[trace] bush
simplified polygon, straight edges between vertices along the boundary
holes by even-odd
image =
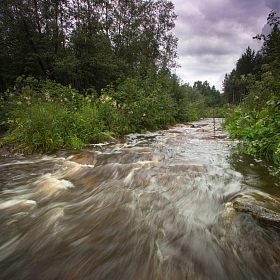
[[[123,82],[122,82],[116,90],[109,88],[106,90],[105,95],[112,98],[112,103],[119,108],[125,120],[126,126],[130,131],[141,131],[146,128],[151,129],[157,129],[165,127],[175,122],[175,116],[177,112],[175,100],[171,96],[168,91],[168,88],[163,88],[162,84],[157,80],[152,81],[148,78],[144,79],[136,78],[128,78]]]
[[[99,98],[94,89],[88,89],[85,96],[81,94],[70,86],[66,87],[49,80],[40,81],[31,77],[20,76],[16,81],[14,88],[7,91],[0,100],[0,107],[6,109],[0,113],[1,129],[9,132],[1,141],[0,145],[7,142],[16,141],[17,149],[24,153],[44,153],[61,148],[80,148],[85,144],[103,141],[110,136],[119,137],[130,132],[142,132],[148,129],[161,129],[178,121],[186,121],[198,119],[205,110],[204,99],[200,94],[196,94],[188,87],[183,86],[178,101],[174,96],[172,89],[163,78],[128,78],[121,82],[117,88],[109,87],[103,90]]]
[[[280,115],[279,111],[280,107],[280,100],[276,97],[274,97],[266,102],[265,106],[259,111],[254,110],[248,111],[248,106],[245,100],[245,104],[234,108],[231,112],[226,115],[225,129],[230,131],[231,137],[243,140],[241,146],[243,152],[267,159],[272,160],[276,163],[280,164]],[[251,96],[247,99],[251,101]]]
[[[120,136],[131,131],[121,111],[117,108],[112,100],[104,100],[104,96],[97,98],[96,92],[92,89],[89,90],[87,96],[80,95],[78,92],[70,87],[66,87],[51,81],[39,81],[31,77],[25,78],[20,76],[16,82],[13,90],[7,91],[1,100],[0,105],[7,109],[6,112],[0,115],[1,121],[9,132],[2,141],[2,145],[7,142],[16,141],[17,145],[17,149],[24,153],[43,153],[60,148],[80,148],[85,144],[103,141],[111,135],[116,136]]]

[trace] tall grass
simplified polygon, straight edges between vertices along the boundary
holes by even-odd
[[[64,87],[55,83],[48,81],[39,82],[35,80],[31,80],[34,86],[30,86],[30,82],[21,86],[13,91],[7,91],[5,98],[5,106],[9,108],[5,121],[5,125],[8,130],[6,137],[1,141],[2,145],[8,142],[15,141],[17,149],[23,153],[45,153],[52,150],[62,148],[81,148],[84,144],[104,141],[108,135],[118,135],[123,133],[124,121],[119,111],[111,104],[101,102],[94,94],[85,97],[81,95],[76,91],[68,87]]]
[[[0,100],[0,107],[5,109],[0,116],[1,128],[7,130],[6,137],[1,139],[0,146],[13,141],[17,149],[23,153],[44,153],[61,148],[80,148],[86,144],[104,141],[111,136],[118,137],[131,132],[140,132],[149,129],[160,129],[179,121],[187,121],[199,118],[205,108],[203,99],[194,98],[190,102],[190,97],[186,92],[179,103],[173,98],[169,87],[163,87],[161,80],[155,81],[128,78],[120,84],[118,88],[109,87],[103,90],[100,97],[93,89],[88,90],[84,96],[70,86],[66,87],[51,81],[45,80],[39,81],[31,77],[19,77],[16,82],[14,88],[6,92]]]

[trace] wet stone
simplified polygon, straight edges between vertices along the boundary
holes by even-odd
[[[278,197],[257,191],[254,191],[243,194],[232,201],[232,205],[235,210],[239,212],[243,212],[249,214],[256,219],[262,223],[266,225],[272,226],[280,230],[280,200]]]

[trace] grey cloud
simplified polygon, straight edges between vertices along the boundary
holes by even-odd
[[[275,11],[279,17],[280,13],[280,1],[278,0],[266,0],[265,3],[267,7],[271,10]],[[265,24],[262,29],[262,34],[267,35],[270,33],[271,29],[271,27],[267,24]]]
[[[280,11],[280,1],[278,0],[265,0],[265,3],[268,8],[275,11],[275,12],[279,13]]]
[[[219,22],[220,20],[224,20],[231,21],[229,20],[237,21],[245,25],[249,26],[257,19],[255,18],[262,14],[260,11],[263,6],[263,0],[227,0],[223,1],[215,0],[204,3],[206,2],[202,0],[197,0],[200,6],[200,10],[205,17],[209,22]]]
[[[224,55],[231,54],[235,49],[234,45],[229,42],[225,40],[221,40],[216,38],[206,38],[202,37],[200,38],[196,38],[186,41],[182,41],[180,47],[182,56],[183,55],[196,55],[194,56],[208,55],[219,56]]]
[[[268,35],[270,34],[272,28],[271,27],[269,24],[268,24],[264,25],[264,27],[262,28],[262,32],[261,33],[267,36]]]
[[[179,58],[178,62],[182,67],[175,72],[186,82],[192,82],[198,80],[207,80],[219,89],[221,88],[222,77],[233,69],[237,60],[245,51],[247,46],[251,46],[254,49],[258,50],[261,43],[251,38],[257,34],[260,33],[266,21],[267,16],[270,11],[269,5],[271,7],[280,1],[265,0],[198,0],[194,1],[190,0],[173,0],[175,7],[175,11],[178,15],[178,19],[176,23],[175,34],[179,40],[178,46]]]

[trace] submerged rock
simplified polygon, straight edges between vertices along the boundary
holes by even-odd
[[[280,230],[280,198],[275,196],[271,195],[258,191],[251,191],[246,193],[245,193],[240,196],[236,198],[232,201],[232,205],[235,210],[239,212],[243,212],[249,214],[258,220],[262,223],[266,225],[272,226]]]

